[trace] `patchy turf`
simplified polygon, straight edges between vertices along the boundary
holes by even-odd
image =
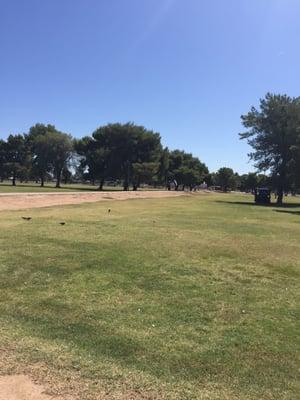
[[[50,394],[83,399],[271,399],[297,400],[299,392],[299,327],[300,205],[296,198],[286,208],[264,207],[247,204],[251,197],[232,195],[210,195],[160,199],[115,201],[30,210],[32,221],[21,220],[22,211],[0,211],[0,369],[2,373],[24,373],[45,384]]]
[[[76,204],[112,200],[126,200],[131,199],[156,198],[186,196],[193,193],[190,193],[179,191],[153,190],[149,191],[144,190],[142,191],[114,191],[108,192],[104,191],[96,192],[61,192],[60,193],[56,192],[39,193],[35,192],[31,193],[0,193],[0,212],[4,210],[23,210],[35,208],[39,208],[53,206],[61,206],[69,204]]]
[[[28,378],[28,377],[20,375],[11,375],[9,376],[0,376],[0,400],[60,400],[58,397],[54,398],[49,396],[44,393],[44,387],[37,385]]]

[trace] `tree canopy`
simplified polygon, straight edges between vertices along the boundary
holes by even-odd
[[[216,184],[221,187],[221,189],[225,192],[226,192],[231,189],[235,189],[237,184],[236,180],[236,176],[234,172],[231,168],[225,167],[221,167],[217,172],[215,178]]]
[[[31,152],[32,170],[32,175],[40,179],[41,183],[43,187],[46,175],[53,175],[56,179],[56,187],[60,187],[61,176],[62,172],[71,156],[73,149],[73,144],[71,136],[57,130],[54,125],[46,125],[38,123],[30,128],[29,132],[25,137],[27,145]]]
[[[300,97],[294,98],[284,95],[277,95],[269,93],[264,98],[260,100],[259,110],[252,106],[251,111],[246,114],[241,116],[243,124],[248,129],[245,133],[240,133],[240,139],[246,139],[253,150],[249,155],[251,159],[255,161],[255,167],[260,171],[269,171],[271,175],[273,184],[278,194],[277,200],[278,204],[282,204],[284,191],[289,189],[293,186],[299,185],[300,157]]]
[[[241,139],[245,139],[252,148],[250,159],[254,161],[257,172],[240,175],[227,167],[222,167],[216,172],[209,173],[207,166],[197,157],[180,149],[171,150],[167,147],[163,148],[160,134],[130,122],[124,124],[114,123],[101,126],[89,135],[76,139],[58,130],[54,125],[37,123],[31,127],[27,133],[11,135],[5,140],[0,140],[0,180],[10,179],[14,186],[17,179],[23,180],[34,179],[43,186],[46,180],[55,180],[58,188],[61,181],[70,182],[74,179],[98,185],[99,190],[102,190],[105,182],[122,185],[124,190],[136,190],[142,185],[164,186],[170,189],[181,190],[210,186],[218,186],[224,191],[239,189],[248,192],[253,192],[258,187],[267,186],[278,194],[278,204],[282,203],[284,191],[298,192],[300,184],[300,97],[295,98],[283,95],[268,94],[260,100],[259,108],[252,107],[248,113],[241,116],[243,124],[247,130],[239,135]]]
[[[16,135],[9,135],[6,142],[2,143],[3,149],[3,167],[8,177],[11,177],[12,181],[12,185],[15,186],[17,178],[24,179],[28,171],[28,153],[26,145],[24,136],[20,134]]]

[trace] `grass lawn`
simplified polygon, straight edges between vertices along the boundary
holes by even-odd
[[[44,187],[39,186],[41,185],[33,182],[27,183],[21,183],[17,182],[17,184],[14,188],[10,182],[4,181],[6,182],[0,183],[0,193],[20,193],[43,192],[58,192],[81,191],[98,191],[98,185],[82,184],[61,184],[61,188],[56,188],[54,183],[46,183]],[[102,189],[106,191],[122,190],[122,187],[106,186]]]
[[[69,392],[81,399],[94,399],[100,393],[106,399],[242,399],[279,399],[290,400],[299,398],[299,278],[300,256],[300,201],[296,199],[285,208],[263,207],[241,202],[252,201],[252,196],[213,194],[175,198],[100,202],[81,205],[30,210],[31,221],[21,220],[26,211],[0,211],[0,373],[24,372],[48,382],[55,392]],[[62,227],[58,221],[67,221]]]
[[[15,187],[10,184],[6,182],[4,183],[0,183],[0,193],[14,193],[49,192],[65,192],[81,190],[86,191],[96,191],[98,186],[75,184],[65,185],[63,183],[61,188],[56,188],[54,183],[46,183],[44,187],[42,187],[38,184],[32,182],[28,183],[19,183],[19,181]]]
[[[56,188],[54,183],[46,183],[44,187],[39,186],[41,185],[33,182],[27,183],[23,183],[17,182],[17,186],[13,186],[10,182],[6,181],[1,183],[0,184],[0,193],[17,193],[52,192],[59,192],[82,191],[98,191],[98,185],[84,184],[61,184],[61,188]],[[104,186],[102,191],[118,191],[123,190],[123,186]],[[159,187],[156,189],[149,187],[139,188],[139,190],[165,190],[165,188]]]

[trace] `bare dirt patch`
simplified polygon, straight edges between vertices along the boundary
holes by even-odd
[[[185,195],[185,192],[165,191],[139,191],[123,192],[101,192],[97,193],[81,192],[64,193],[66,192],[56,193],[24,193],[4,194],[0,194],[0,211],[5,210],[18,210],[63,205],[112,200],[122,200],[135,199],[152,198],[173,197]]]
[[[32,382],[29,378],[24,375],[14,375],[10,376],[6,376],[0,377],[0,400],[60,400],[57,398],[44,394],[44,389],[43,387]]]

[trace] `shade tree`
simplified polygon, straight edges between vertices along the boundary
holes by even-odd
[[[249,155],[258,171],[263,172],[269,172],[272,178],[272,182],[273,186],[277,192],[277,203],[280,205],[283,201],[283,193],[293,186],[299,184],[300,152],[300,97],[290,97],[286,95],[278,95],[269,93],[261,100],[258,108],[252,107],[250,111],[246,114],[241,116],[242,122],[247,131],[240,134],[240,138],[246,140],[253,150]]]
[[[152,170],[151,163],[158,163],[162,150],[160,135],[141,126],[132,123],[118,124],[110,124],[100,127],[92,134],[93,140],[98,143],[98,149],[104,149],[106,170],[106,176],[123,181],[123,189],[128,190],[130,185],[133,184],[136,189],[137,179],[139,175],[139,185],[141,182],[141,171],[145,171],[145,167],[148,171]],[[141,164],[140,169],[136,164]],[[143,175],[145,180],[147,175]]]
[[[26,179],[29,167],[29,155],[24,136],[25,135],[19,134],[14,135],[10,134],[4,144],[2,142],[3,162],[3,167],[8,178],[11,178],[12,184],[14,186],[16,186],[16,178]]]
[[[217,185],[221,187],[222,191],[226,192],[230,190],[234,190],[235,189],[237,185],[236,176],[234,172],[231,168],[225,167],[221,167],[217,172],[215,176],[215,180]]]
[[[175,183],[175,190],[178,190],[179,186],[184,190],[187,185],[191,191],[196,185],[201,184],[204,180],[209,171],[206,165],[200,161],[197,157],[194,157],[191,153],[187,153],[181,150],[175,150],[170,152],[169,157],[169,168],[168,173],[169,179]]]

